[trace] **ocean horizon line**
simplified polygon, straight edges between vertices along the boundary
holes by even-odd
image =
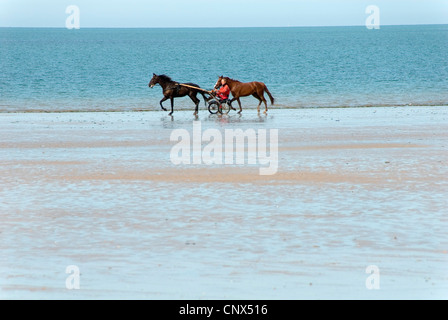
[[[81,29],[271,29],[294,28],[352,28],[361,27],[365,28],[365,24],[361,24],[357,25],[320,25],[298,26],[293,25],[291,26],[225,26],[221,27],[217,26],[165,26],[154,27],[148,26],[135,27],[113,26],[109,27],[97,26],[89,26],[79,28]],[[68,29],[64,26],[0,26],[0,29]],[[448,26],[448,24],[443,24],[437,23],[433,24],[428,23],[424,24],[383,24],[379,27],[390,27],[433,26]]]

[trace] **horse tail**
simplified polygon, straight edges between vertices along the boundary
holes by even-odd
[[[201,87],[199,85],[192,83],[185,83],[186,87],[190,88],[190,89],[194,90],[195,93],[197,93],[201,94],[204,99],[204,103],[206,107],[207,106],[207,102],[209,101],[209,98],[206,97],[203,91],[201,91]]]
[[[207,105],[207,103],[209,99],[207,98],[203,92],[200,92],[204,99],[204,103],[206,107]]]
[[[275,99],[271,94],[266,85],[264,85],[264,89],[265,91],[268,95],[271,101],[271,104],[274,105],[275,101]]]

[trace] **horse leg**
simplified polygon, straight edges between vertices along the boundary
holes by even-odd
[[[234,108],[233,109],[232,103],[238,99],[236,98],[234,98],[228,101],[228,102],[233,110],[237,110]]]
[[[265,109],[264,113],[267,114],[268,110],[267,101],[265,100],[263,101],[265,105]]]
[[[232,103],[237,99],[229,99],[228,98],[227,103],[231,109],[236,111],[236,110],[232,105]]]
[[[168,97],[165,96],[160,102],[160,107],[161,105],[162,110],[167,111],[167,109],[163,107],[163,102],[169,99],[168,98]]]
[[[169,116],[171,116],[173,114],[174,110],[174,97],[172,97],[170,98],[171,102],[171,113],[170,111]]]
[[[197,98],[196,93],[192,93],[189,95],[191,99],[195,104],[196,105],[194,114],[195,116],[198,115],[198,110],[200,102],[201,101]]]
[[[260,111],[260,107],[262,103],[262,100],[257,93],[254,93],[253,96],[254,97],[258,100],[259,100],[259,105],[258,103],[257,110],[259,114]]]
[[[241,114],[242,112],[242,107],[241,102],[239,97],[236,99],[239,105],[240,111],[237,113]]]
[[[268,107],[267,102],[264,96],[264,94],[262,94],[261,98],[265,105],[265,109],[264,114],[267,114],[268,110]],[[261,105],[261,102],[260,103]]]
[[[256,95],[258,95],[260,100],[260,104],[258,108],[258,113],[260,110],[259,108],[262,102],[265,104],[265,109],[264,114],[267,114],[268,110],[267,102],[264,96],[264,90],[259,90],[258,94]]]

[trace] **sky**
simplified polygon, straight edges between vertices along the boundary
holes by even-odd
[[[366,8],[370,5],[375,5],[380,9],[380,25],[439,24],[448,24],[448,0],[300,0],[189,0],[107,0],[0,0],[0,27],[65,27],[67,18],[66,8],[71,5],[76,5],[80,11],[80,27],[132,28],[141,27],[271,27],[294,26],[341,26],[364,25],[367,18]]]

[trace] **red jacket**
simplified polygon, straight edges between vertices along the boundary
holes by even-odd
[[[217,95],[220,99],[225,100],[229,98],[230,92],[231,91],[228,85],[227,84],[223,86],[222,86],[218,92],[217,91]]]

